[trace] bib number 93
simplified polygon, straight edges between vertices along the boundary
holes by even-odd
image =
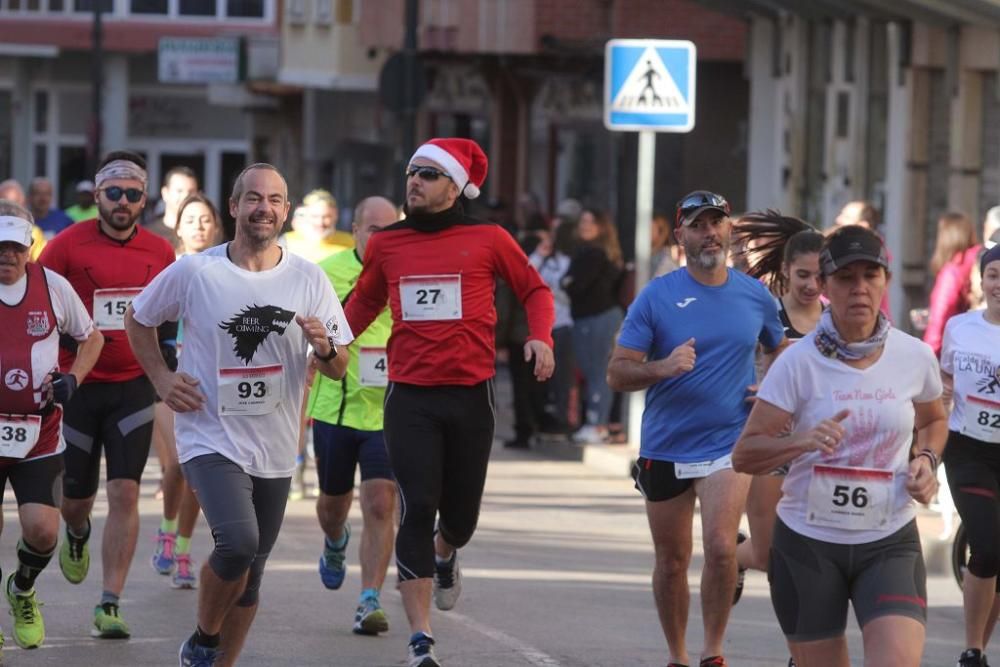
[[[263,398],[267,393],[267,387],[265,382],[261,381],[257,381],[255,382],[240,382],[237,386],[237,392],[239,397],[245,399],[253,397],[256,398]]]

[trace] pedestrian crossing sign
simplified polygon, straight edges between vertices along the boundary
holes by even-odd
[[[610,130],[629,131],[688,132],[693,129],[695,120],[695,78],[696,47],[691,41],[681,40],[617,39],[607,42],[605,53],[605,78],[604,113],[605,126]]]

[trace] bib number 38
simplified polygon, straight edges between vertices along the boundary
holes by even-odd
[[[23,458],[33,449],[39,440],[41,428],[41,417],[37,415],[22,415],[0,414],[0,457]]]

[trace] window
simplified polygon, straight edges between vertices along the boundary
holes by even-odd
[[[45,176],[47,172],[47,149],[45,144],[35,144],[34,149],[34,176]]]
[[[40,90],[35,92],[34,117],[34,131],[38,133],[44,133],[48,131],[48,120],[49,100],[48,91]]]
[[[160,14],[164,15],[168,13],[168,0],[131,0],[130,10],[132,14]]]
[[[62,12],[64,9],[64,4],[63,0],[49,0],[48,6],[50,11],[57,12]]]
[[[216,0],[179,0],[179,13],[183,16],[209,16],[214,17],[217,13],[217,5]]]
[[[256,18],[264,18],[264,0],[227,0],[227,17]]]
[[[336,20],[338,24],[349,24],[353,23],[354,5],[354,0],[336,0]]]
[[[81,12],[90,12],[95,10],[95,4],[99,6],[102,12],[108,13],[112,13],[114,9],[114,0],[74,0],[74,11]]]

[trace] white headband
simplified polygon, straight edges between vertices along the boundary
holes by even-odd
[[[142,182],[144,190],[147,184],[147,171],[131,161],[123,159],[118,159],[110,162],[100,169],[95,177],[96,187],[100,188],[105,181],[112,179],[123,179],[138,180]]]

